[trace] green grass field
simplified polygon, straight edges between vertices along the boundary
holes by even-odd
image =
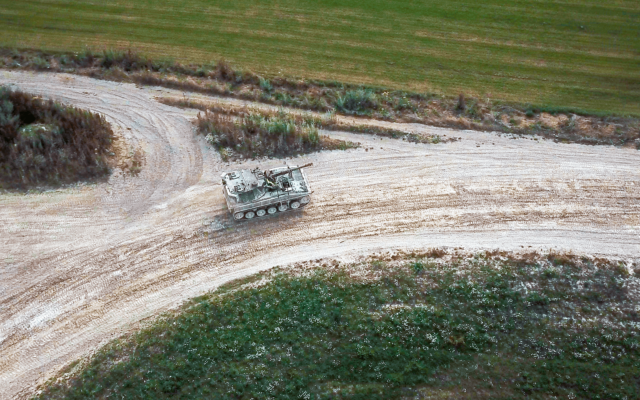
[[[126,340],[116,341],[98,351],[90,362],[70,367],[70,381],[49,386],[38,399],[138,398],[153,399],[392,399],[436,398],[441,399],[632,399],[640,389],[639,316],[630,290],[632,280],[625,267],[594,265],[592,261],[551,256],[541,261],[498,261],[479,254],[472,258],[439,263],[433,259],[414,259],[388,264],[384,261],[288,273],[269,272],[225,285],[218,291],[190,301],[172,316],[167,316]]]
[[[489,0],[481,2],[462,1],[352,0],[285,0],[273,1],[167,0],[162,2],[145,0],[106,0],[101,2],[64,0],[24,0],[0,4],[0,45],[21,48],[41,48],[51,50],[81,50],[84,46],[132,48],[153,57],[169,57],[181,62],[205,62],[225,58],[234,65],[268,75],[282,75],[331,80],[453,95],[463,91],[470,95],[517,102],[640,115],[640,3],[636,0],[597,1],[593,0]]]

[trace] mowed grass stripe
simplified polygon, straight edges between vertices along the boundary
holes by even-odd
[[[458,1],[301,1],[286,0],[258,2],[239,0],[232,2],[194,0],[157,2],[138,0],[91,2],[51,0],[15,2],[0,9],[0,45],[23,47],[39,47],[51,50],[80,50],[85,45],[97,47],[132,47],[154,57],[168,57],[184,62],[209,62],[224,57],[237,67],[250,69],[267,76],[281,74],[308,78],[327,79],[454,95],[462,91],[470,95],[520,102],[640,115],[640,5],[635,1],[618,1],[607,4],[589,0],[559,1],[513,1],[491,0],[481,3]]]

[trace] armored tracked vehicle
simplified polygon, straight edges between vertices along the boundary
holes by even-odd
[[[258,169],[248,170],[240,170],[222,174],[223,192],[229,209],[235,220],[250,219],[289,210],[294,210],[307,205],[310,201],[310,187],[303,169],[313,164],[308,164],[301,166],[286,166],[263,171]]]

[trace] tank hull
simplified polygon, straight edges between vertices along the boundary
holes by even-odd
[[[258,218],[273,214],[301,208],[309,204],[311,191],[306,175],[302,169],[293,170],[298,167],[283,167],[270,170],[264,173],[278,173],[290,171],[284,178],[277,178],[280,184],[284,180],[288,185],[284,188],[280,185],[274,189],[267,186],[263,174],[245,170],[222,174],[223,184],[222,188],[229,212],[233,215],[235,220]],[[246,190],[247,184],[256,186],[251,190]],[[237,177],[234,181],[231,177]]]

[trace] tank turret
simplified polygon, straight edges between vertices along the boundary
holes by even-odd
[[[243,169],[222,174],[223,192],[229,209],[235,220],[250,219],[289,210],[294,210],[307,205],[310,201],[310,187],[303,169],[312,165],[311,163],[301,166],[286,166],[263,171],[257,168],[251,170]]]

